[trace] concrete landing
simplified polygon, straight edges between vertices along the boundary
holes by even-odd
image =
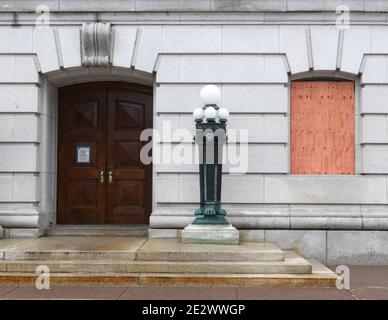
[[[0,240],[0,283],[31,283],[36,277],[35,271],[38,266],[44,265],[49,267],[52,283],[75,283],[79,281],[84,283],[183,284],[213,285],[306,286],[334,286],[338,276],[317,262],[314,265],[294,251],[282,251],[276,244],[257,242],[243,242],[239,245],[193,244],[183,244],[177,239],[151,239],[136,237],[48,237],[35,239]]]
[[[146,242],[147,238],[133,237],[56,237],[43,237],[41,238],[24,240],[20,239],[15,239],[3,240],[4,243],[0,242],[0,257],[3,253],[4,259],[13,260],[60,260],[107,259],[123,259],[134,260],[138,249]]]

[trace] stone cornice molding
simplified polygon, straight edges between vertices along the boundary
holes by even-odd
[[[189,12],[104,12],[78,11],[80,12],[50,12],[50,25],[81,25],[86,22],[91,23],[96,22],[96,16],[98,13],[98,22],[111,23],[112,26],[117,25],[182,25],[186,24],[191,25],[195,24],[204,25],[228,24],[271,25],[318,25],[335,25],[338,15],[334,11],[330,12],[247,12],[240,13],[230,12]],[[25,26],[35,26],[37,15],[35,12],[2,12],[0,9],[0,25],[7,25],[16,27]],[[388,25],[388,13],[382,12],[351,12],[349,25]]]
[[[338,6],[346,5],[350,11],[359,12],[388,12],[388,3],[385,1],[367,0],[333,0],[329,1],[325,0],[250,0],[242,0],[238,1],[228,0],[172,0],[168,1],[158,0],[120,0],[102,1],[80,0],[75,1],[61,0],[47,0],[41,2],[52,12],[154,12],[178,12],[180,11],[203,12],[294,12],[299,11],[312,12],[322,11],[323,12],[335,11]],[[18,12],[31,12],[36,10],[36,6],[42,4],[38,1],[12,0],[3,1],[0,7],[0,11],[7,12],[13,11]]]

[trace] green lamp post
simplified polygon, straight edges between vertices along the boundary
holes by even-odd
[[[195,119],[196,131],[195,140],[199,148],[200,201],[200,207],[195,212],[195,219],[192,224],[197,225],[208,225],[210,224],[225,225],[230,224],[225,217],[226,212],[221,206],[222,165],[222,161],[223,145],[226,139],[226,125],[229,114],[227,109],[218,106],[220,99],[220,90],[214,85],[208,85],[202,88],[200,95],[204,103],[204,107],[195,109],[193,115]]]

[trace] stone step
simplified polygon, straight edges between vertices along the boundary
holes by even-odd
[[[136,257],[136,253],[132,252],[122,251],[68,251],[64,250],[58,251],[15,251],[3,253],[6,260],[37,260],[41,261],[48,260],[56,261],[79,260],[121,260],[126,260],[124,261],[134,260]]]
[[[203,245],[191,244],[182,244],[178,239],[150,239],[148,240],[137,237],[45,237],[40,239],[27,240],[16,242],[11,246],[5,246],[4,251],[0,248],[0,253],[6,260],[127,260],[150,261],[154,260],[161,261],[284,261],[284,252],[276,244],[259,242],[243,242],[239,245],[221,245],[211,244]]]
[[[148,237],[148,225],[133,225],[129,226],[115,225],[110,226],[108,225],[87,225],[83,226],[75,225],[77,226],[69,225],[58,225],[50,227],[46,230],[46,236],[78,236],[93,237],[97,236],[110,237]]]
[[[88,284],[133,285],[200,285],[207,286],[211,285],[218,286],[258,286],[281,287],[335,287],[338,276],[333,272],[322,264],[315,260],[308,260],[312,266],[312,274],[198,274],[194,273],[190,274],[158,273],[110,273],[106,272],[100,273],[50,273],[50,285],[56,285]],[[12,284],[35,285],[37,275],[32,272],[28,273],[12,272],[0,272],[0,284]]]
[[[137,252],[136,260],[141,261],[150,261],[154,260],[163,261],[284,261],[284,251],[277,245],[273,243],[255,242],[241,242],[240,245],[199,244],[184,244],[176,239],[149,239]]]
[[[67,273],[71,272],[82,273],[99,273],[103,272],[120,273],[193,273],[216,274],[220,273],[225,274],[229,273],[240,274],[250,274],[254,273],[267,274],[282,273],[295,274],[310,274],[312,269],[311,264],[302,257],[295,253],[293,256],[289,256],[283,261],[249,261],[245,262],[239,261],[139,261],[117,260],[0,260],[0,272],[35,272],[38,267],[43,265],[48,267],[51,273]]]
[[[134,261],[128,265],[128,272],[157,273],[196,273],[215,274],[219,273],[226,274],[230,273],[239,274],[245,274],[260,273],[265,274],[278,273],[301,274],[306,274],[311,273],[311,266],[306,260],[290,261],[285,260],[285,261],[262,262],[262,261],[237,262],[221,261],[208,262],[202,261],[150,261]]]
[[[5,243],[2,247],[0,243],[0,256],[7,260],[99,260],[134,260],[136,257],[136,251],[146,242],[146,238],[136,237],[44,237],[39,239],[9,240],[12,244]]]

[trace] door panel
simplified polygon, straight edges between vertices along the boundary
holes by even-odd
[[[71,104],[69,108],[69,124],[70,128],[74,129],[93,128],[98,129],[98,102],[86,102],[84,103]]]
[[[115,112],[117,116],[115,116],[115,129],[142,129],[145,123],[144,114],[144,105],[135,103],[128,101],[117,100],[116,105]]]
[[[108,103],[110,107],[110,112],[108,120],[108,133],[107,144],[108,148],[107,159],[108,168],[112,168],[113,172],[113,182],[107,184],[107,197],[108,201],[107,212],[107,221],[110,223],[146,223],[148,219],[148,213],[150,210],[150,198],[151,190],[149,181],[151,177],[150,170],[150,166],[145,166],[140,160],[140,152],[144,143],[140,141],[140,135],[143,129],[152,127],[152,97],[146,94],[133,92],[129,93],[124,91],[110,91],[108,94]]]
[[[104,166],[106,161],[105,141],[106,115],[106,95],[104,91],[75,93],[71,95],[60,95],[59,106],[59,155],[58,222],[63,223],[95,224],[104,222],[105,200],[104,184],[99,182],[100,167]],[[90,147],[90,163],[77,163],[77,147]]]
[[[152,167],[143,165],[140,159],[140,153],[143,143],[139,141],[142,130],[146,128],[152,128],[152,90],[146,88],[121,84],[105,83],[97,83],[64,88],[60,90],[59,140],[58,223],[69,224],[90,224],[113,223],[128,224],[132,223],[141,224],[148,223],[151,207]],[[79,163],[77,156],[79,148],[86,148],[86,158],[90,149],[90,163]],[[101,181],[100,172],[104,172],[104,182]]]

